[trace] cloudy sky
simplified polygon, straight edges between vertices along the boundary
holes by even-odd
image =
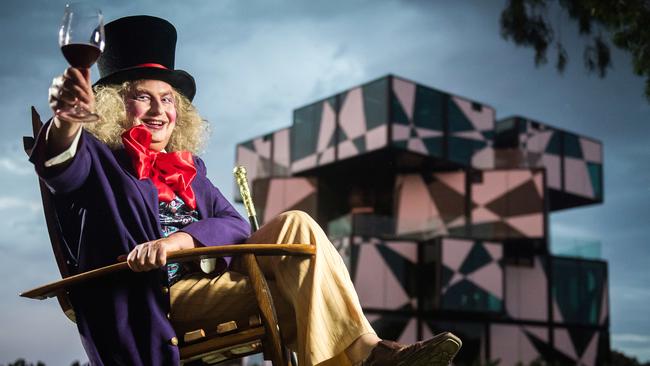
[[[532,50],[519,48],[499,38],[498,17],[506,0],[432,1],[331,0],[319,2],[270,0],[142,1],[98,1],[108,21],[134,13],[162,16],[177,26],[179,38],[176,66],[192,73],[198,81],[197,107],[213,124],[212,142],[204,157],[209,168],[209,177],[229,196],[232,190],[231,175],[235,143],[291,124],[292,109],[389,73],[495,106],[498,118],[519,114],[601,140],[605,148],[605,204],[552,214],[551,231],[554,238],[576,238],[602,242],[602,257],[609,262],[611,290],[611,327],[613,347],[650,361],[650,318],[646,307],[650,300],[650,272],[647,264],[650,257],[650,143],[650,106],[642,96],[643,80],[632,74],[629,56],[619,51],[613,53],[614,68],[604,81],[586,74],[581,64],[582,42],[562,15],[551,14],[561,25],[571,59],[564,76],[558,75],[552,67],[534,68]],[[56,279],[58,275],[44,228],[36,179],[22,151],[21,136],[30,134],[29,105],[34,105],[47,119],[47,90],[52,79],[67,67],[57,45],[57,33],[65,2],[61,1],[4,0],[0,14],[1,56],[0,61],[0,106],[5,115],[0,130],[0,239],[0,364],[24,357],[54,365],[68,365],[73,359],[85,359],[74,325],[63,317],[55,300],[40,302],[18,298],[18,292]]]

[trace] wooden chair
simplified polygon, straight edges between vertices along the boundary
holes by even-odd
[[[177,340],[182,364],[200,365],[214,364],[251,354],[263,352],[264,358],[271,361],[274,366],[289,366],[287,349],[283,344],[272,297],[266,280],[260,269],[256,257],[286,255],[312,257],[315,253],[314,246],[303,244],[241,244],[215,247],[196,248],[174,252],[167,257],[170,262],[180,262],[227,256],[241,256],[241,264],[251,282],[260,314],[251,316],[248,324],[238,324],[234,321],[223,323],[215,329],[198,329],[186,333]],[[62,279],[58,281],[21,293],[20,296],[35,299],[57,298],[61,308],[67,317],[74,322],[75,316],[68,297],[68,290],[77,285],[119,272],[129,271],[126,261],[83,273],[72,275],[68,272],[52,196],[43,182],[39,181],[46,223],[54,254]],[[34,137],[24,137],[23,142],[26,153],[30,155],[37,134],[43,124],[36,110],[32,107],[32,125]]]

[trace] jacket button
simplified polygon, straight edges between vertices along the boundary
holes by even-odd
[[[171,314],[169,313],[167,313],[166,316],[168,319],[171,319]]]
[[[165,287],[167,286],[163,287],[162,286],[162,291],[164,294],[168,294],[169,292],[169,287]]]
[[[169,341],[170,344],[174,346],[177,346],[178,345],[178,341],[177,337],[172,337]]]

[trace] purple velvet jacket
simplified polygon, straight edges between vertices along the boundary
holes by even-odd
[[[161,238],[157,191],[151,180],[139,180],[134,176],[131,161],[123,149],[113,151],[89,133],[83,131],[75,158],[64,168],[44,168],[46,124],[39,134],[30,159],[35,165],[38,174],[54,195],[60,230],[66,246],[70,273],[78,273],[115,263],[118,256],[129,253],[137,244]],[[169,342],[176,335],[167,317],[169,310],[169,295],[163,291],[161,279],[167,275],[162,270],[139,273],[128,272],[72,289],[70,294],[82,343],[92,365],[179,365],[178,348]],[[197,174],[191,185],[194,191],[201,220],[185,227],[182,231],[188,233],[202,245],[211,246],[244,242],[250,232],[250,226],[207,178],[205,165],[200,158],[194,157]],[[224,269],[229,258],[220,263]]]

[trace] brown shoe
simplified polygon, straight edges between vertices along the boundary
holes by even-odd
[[[381,341],[372,351],[369,356],[362,364],[362,366],[445,366],[449,364],[462,345],[461,340],[451,333],[447,332],[438,335],[428,340],[419,342],[409,345],[403,345],[390,341]]]

